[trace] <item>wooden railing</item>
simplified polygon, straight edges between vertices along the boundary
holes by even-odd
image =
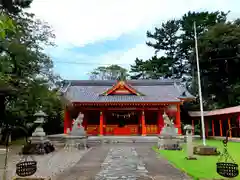
[[[99,133],[99,125],[88,125],[87,128],[87,134],[90,135],[98,135]],[[114,135],[114,129],[119,126],[117,125],[104,125],[104,127],[103,129],[104,135]],[[140,128],[139,125],[127,125],[124,127],[126,127],[130,129],[130,134],[128,135],[136,135],[141,134]],[[158,126],[156,125],[146,125],[146,132],[147,136],[149,134],[157,134],[159,133]]]
[[[90,135],[98,135],[99,133],[99,125],[88,125],[87,128],[87,134]]]
[[[156,125],[146,125],[146,132],[147,136],[149,134],[158,134],[159,130],[158,131],[158,126]]]
[[[104,131],[106,135],[113,135],[114,129],[115,127],[116,129],[117,125],[105,125],[106,127],[105,126],[105,131]]]

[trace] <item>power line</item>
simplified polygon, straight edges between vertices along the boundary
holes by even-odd
[[[58,61],[54,60],[53,62],[55,63],[64,64],[72,64],[87,65],[104,65],[102,66],[107,65],[121,65],[119,66],[124,65],[122,66],[129,65],[133,65],[134,63],[133,61],[133,64],[121,63],[103,63],[87,62],[82,62],[66,61]],[[222,58],[220,58],[208,59],[212,61],[223,60],[232,60],[236,58],[240,58],[238,56],[234,56],[232,57]]]
[[[55,63],[69,64],[73,64],[86,65],[104,65],[102,66],[107,65],[114,65],[112,64],[117,65],[124,65],[122,66],[127,65],[132,65],[130,64],[125,63],[127,64],[124,63],[111,63],[113,64],[109,63],[110,64],[106,63],[93,63],[95,62],[92,63],[88,62],[90,63],[86,62],[80,62],[66,61],[52,61]]]

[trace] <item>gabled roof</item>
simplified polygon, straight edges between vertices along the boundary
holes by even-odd
[[[115,84],[114,85],[114,86],[103,93],[102,95],[135,95],[139,96],[144,94],[137,92],[137,90],[132,87],[132,86],[128,84],[123,81],[120,81]]]
[[[129,80],[124,82],[124,87],[129,90],[132,94],[123,95],[112,93],[116,90],[116,86],[120,86],[117,81],[109,80],[68,80],[64,82],[65,86],[62,89],[63,94],[66,99],[71,102],[90,103],[113,102],[178,102],[182,101],[178,98],[184,93],[186,96],[186,98],[194,98],[181,84],[179,80],[171,80]],[[104,91],[108,93],[108,95],[103,95]]]

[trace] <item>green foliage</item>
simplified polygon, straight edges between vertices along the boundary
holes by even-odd
[[[168,77],[170,76],[169,69],[169,63],[171,58],[167,57],[162,57],[158,58],[157,56],[153,56],[151,59],[144,61],[137,58],[134,65],[131,65],[131,71],[130,71],[132,74],[131,79],[159,79],[159,77]]]
[[[17,125],[20,126],[25,126],[26,124],[35,120],[34,116],[32,115],[42,107],[43,111],[48,115],[47,124],[50,124],[54,130],[59,132],[59,128],[62,124],[62,118],[61,114],[62,108],[62,104],[57,94],[59,77],[54,74],[52,70],[53,66],[53,63],[49,56],[44,52],[44,48],[54,45],[53,41],[55,36],[52,32],[52,30],[48,24],[35,18],[33,14],[26,13],[21,11],[22,6],[13,4],[20,10],[17,13],[10,10],[3,0],[2,5],[11,18],[14,26],[14,32],[11,28],[6,28],[5,35],[8,38],[2,38],[0,46],[0,86],[9,87],[14,90],[11,96],[7,96],[5,101],[6,115],[5,117],[0,118],[0,124],[7,124],[12,127]],[[0,105],[2,106],[3,100],[1,99]],[[49,127],[48,132],[50,133],[51,129]]]
[[[209,107],[213,104],[217,102],[220,107],[226,107],[232,106],[239,105],[240,91],[239,87],[240,81],[240,74],[239,70],[240,64],[240,53],[239,49],[240,39],[240,25],[236,22],[229,22],[225,23],[220,23],[212,27],[205,33],[201,37],[199,41],[200,64],[202,71],[202,80],[204,83],[203,90],[205,99]]]
[[[11,18],[10,18],[6,15],[2,13],[0,16],[0,42],[5,39],[6,35],[6,31],[14,31],[15,29],[15,27]]]
[[[91,72],[90,73],[90,79],[95,80],[123,80],[127,79],[128,75],[127,69],[124,68],[118,65],[111,65],[106,67],[102,66],[98,67]]]
[[[24,8],[29,8],[31,3],[32,3],[33,0],[1,0],[0,3],[0,8],[5,10],[7,12],[11,14],[17,14],[21,12],[22,12],[23,7]]]
[[[240,61],[239,57],[240,49],[239,43],[240,35],[240,21],[239,19],[233,22],[227,22],[227,15],[229,14],[219,11],[214,12],[189,12],[185,14],[179,19],[170,20],[155,28],[153,32],[147,31],[147,37],[151,40],[145,44],[155,49],[155,53],[152,58],[148,60],[138,59],[135,60],[135,64],[131,66],[132,79],[156,79],[169,77],[174,78],[181,78],[186,81],[186,85],[191,92],[198,100],[198,87],[196,69],[195,46],[193,24],[196,21],[196,29],[197,33],[200,64],[202,85],[203,103],[205,109],[213,109],[239,105],[240,101],[240,76],[238,68]],[[199,100],[188,104],[192,109],[199,109],[198,105]],[[159,57],[158,53],[165,54]]]
[[[141,60],[139,61],[138,57],[135,61],[135,65],[132,65],[131,72],[137,75],[131,77],[135,79],[140,78],[156,78],[154,79],[167,77],[178,78],[187,77],[191,76],[192,68],[189,63],[189,60],[192,56],[194,52],[194,41],[193,22],[196,21],[198,35],[200,35],[207,31],[209,27],[210,27],[221,22],[225,22],[226,20],[227,13],[217,11],[215,12],[189,12],[185,14],[179,19],[173,19],[161,24],[161,26],[155,28],[153,32],[147,31],[147,36],[151,41],[146,42],[147,45],[155,49],[155,56],[159,53],[164,54],[164,56],[158,57],[152,57],[158,60],[158,66],[159,70],[156,71],[154,66],[149,65],[149,63],[156,63],[156,61],[146,60]],[[144,66],[148,66],[148,71],[145,71]],[[140,63],[141,69],[136,68]],[[144,73],[144,76],[139,75]]]

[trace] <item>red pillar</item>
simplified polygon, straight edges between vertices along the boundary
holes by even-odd
[[[67,134],[67,129],[70,128],[71,130],[72,121],[71,121],[69,112],[67,108],[65,108],[64,113],[64,134]]]
[[[222,129],[223,131],[222,126],[222,120],[219,120],[220,130],[220,136],[224,136],[223,135]]]
[[[181,127],[180,113],[180,104],[177,104],[177,109],[176,116],[175,127],[178,128],[178,134],[181,135],[182,134]]]
[[[103,134],[106,135],[106,114],[103,118]]]
[[[212,136],[216,136],[215,135],[214,122],[214,121],[213,119],[212,122]]]
[[[158,133],[160,134],[162,127],[164,127],[164,121],[162,116],[162,112],[160,109],[158,112]]]
[[[99,134],[102,135],[103,135],[103,128],[104,116],[103,111],[100,111],[100,117],[99,130]]]
[[[142,136],[146,136],[146,129],[145,118],[145,114],[143,109],[141,117],[142,131]]]

